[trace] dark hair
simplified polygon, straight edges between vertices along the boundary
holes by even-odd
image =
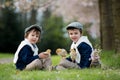
[[[69,27],[68,26],[67,30],[72,30],[77,29],[79,28],[71,27],[73,26]],[[80,33],[82,33],[82,29],[79,29]]]
[[[39,39],[38,42],[40,39],[40,35],[41,31],[40,31],[36,28],[31,28],[30,30],[25,33],[24,37],[27,38],[30,32],[33,30],[33,32],[37,32],[35,33],[39,35]]]

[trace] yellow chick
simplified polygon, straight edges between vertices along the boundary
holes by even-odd
[[[49,49],[47,49],[44,54],[46,55],[50,55],[51,54],[51,50]]]
[[[90,67],[99,67],[97,66],[101,67],[100,56],[99,55],[101,51],[102,50],[96,49],[95,49],[92,54],[91,57],[91,61],[92,59]]]
[[[70,55],[73,62],[76,58],[77,54],[75,50],[74,49],[70,49]]]
[[[99,53],[100,55],[101,50],[97,49],[95,49],[92,54],[91,56],[91,60],[94,61],[96,61],[100,59]]]
[[[66,57],[67,55],[67,51],[64,49],[58,48],[56,51],[57,55],[61,56],[62,57]]]

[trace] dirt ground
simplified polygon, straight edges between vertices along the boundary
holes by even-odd
[[[9,63],[11,63],[13,60],[13,58],[3,58],[1,59],[0,60],[0,64]]]

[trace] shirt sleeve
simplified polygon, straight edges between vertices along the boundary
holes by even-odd
[[[78,65],[82,68],[86,68],[90,66],[91,61],[88,59],[91,57],[92,49],[87,43],[83,42],[78,46],[78,50],[81,56],[81,60],[79,64]]]
[[[30,46],[26,45],[21,49],[19,57],[22,61],[23,62],[26,64],[28,64],[32,62],[34,60],[40,57],[38,55],[34,56],[33,57],[34,52],[32,50]]]

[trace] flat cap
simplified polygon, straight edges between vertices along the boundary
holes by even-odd
[[[42,27],[38,25],[34,24],[36,25],[32,25],[28,27],[25,29],[25,33],[29,31],[34,28],[35,28],[39,31],[42,32]]]
[[[83,25],[81,23],[77,22],[73,22],[69,24],[66,26],[67,31],[69,28],[75,28],[83,30]]]

